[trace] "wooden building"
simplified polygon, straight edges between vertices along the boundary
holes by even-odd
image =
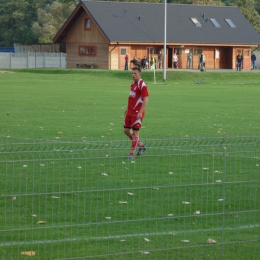
[[[66,46],[67,68],[86,67],[94,67],[102,69],[124,69],[124,57],[127,52],[132,60],[135,56],[141,60],[145,55],[149,60],[152,54],[157,59],[159,51],[163,52],[164,30],[164,4],[152,3],[81,1],[56,35],[53,42]],[[191,69],[198,69],[198,57],[202,51],[206,57],[206,69],[236,69],[236,55],[241,52],[243,56],[243,69],[249,70],[251,66],[251,53],[253,48],[260,45],[260,36],[243,15],[237,7],[211,6],[185,5],[167,4],[167,47],[166,60],[167,68],[173,68],[172,56],[175,51],[178,55],[178,68],[186,68],[187,62],[187,56],[190,51],[193,55]]]

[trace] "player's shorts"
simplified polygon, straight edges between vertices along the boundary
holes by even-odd
[[[136,131],[140,129],[142,125],[142,121],[144,117],[144,113],[145,114],[144,112],[142,118],[138,119],[137,120],[137,116],[135,114],[134,116],[130,115],[127,114],[125,118],[124,124],[124,128],[128,128],[131,129],[136,130]]]

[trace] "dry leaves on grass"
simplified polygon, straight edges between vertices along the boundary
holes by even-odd
[[[147,251],[140,251],[141,254],[146,255],[151,253]]]
[[[189,205],[190,203],[191,202],[183,201],[181,202],[184,204]]]
[[[21,252],[21,255],[30,256],[35,256],[36,252],[34,251],[28,251],[26,252]]]
[[[119,204],[127,204],[129,202],[125,201],[119,201]]]
[[[191,241],[187,240],[181,240],[181,242],[185,243],[189,243]]]
[[[207,240],[207,244],[216,244],[218,242],[216,240],[209,238]]]
[[[46,224],[46,221],[38,221],[37,224]]]

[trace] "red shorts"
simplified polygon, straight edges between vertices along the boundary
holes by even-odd
[[[136,115],[132,116],[134,115],[129,115],[127,114],[125,118],[124,124],[124,128],[128,128],[136,130],[139,130],[141,127],[143,118],[145,113],[143,113],[143,115],[141,119],[137,119],[137,116]]]

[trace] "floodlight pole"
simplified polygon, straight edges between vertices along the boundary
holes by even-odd
[[[165,83],[166,79],[166,33],[167,17],[167,0],[165,0],[165,12],[164,19],[165,17],[164,22],[164,57],[163,72],[163,80]]]

